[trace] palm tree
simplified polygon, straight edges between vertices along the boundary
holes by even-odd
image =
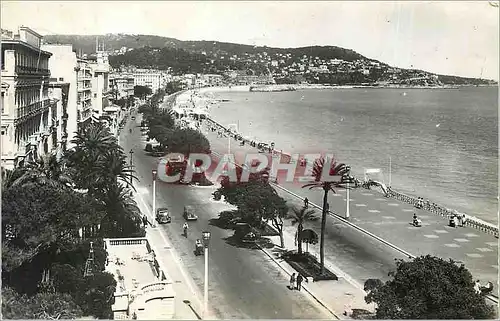
[[[297,238],[296,236],[298,250],[298,254],[302,254],[302,236],[303,226],[306,221],[315,221],[319,218],[313,215],[316,213],[313,209],[309,209],[305,206],[301,208],[293,207],[291,213],[288,214],[287,218],[291,218],[292,225],[298,224],[297,229]]]
[[[137,205],[137,204],[130,194],[130,190],[123,184],[118,183],[114,183],[107,187],[105,193],[101,194],[100,197],[101,203],[106,214],[103,218],[101,231],[113,233],[113,235],[105,235],[108,237],[119,237],[136,233],[139,229],[141,223],[140,216],[140,210]]]
[[[115,138],[111,135],[106,127],[101,124],[94,124],[80,131],[72,142],[76,145],[67,157],[71,166],[74,169],[73,174],[77,186],[81,188],[88,189],[91,194],[95,192],[103,192],[105,187],[111,183],[122,181],[130,184],[131,178],[135,178],[133,169],[128,166],[126,161],[126,157],[121,146],[118,145]]]
[[[309,187],[309,189],[320,188],[324,191],[321,226],[320,249],[320,257],[321,273],[324,274],[324,236],[325,232],[328,207],[328,192],[331,191],[336,194],[334,187],[345,187],[348,181],[343,178],[348,177],[350,171],[350,167],[342,163],[336,163],[334,159],[327,163],[329,166],[329,176],[339,176],[343,179],[339,181],[322,181],[324,175],[323,174],[324,170],[328,170],[325,166],[325,160],[323,157],[315,161],[313,169],[313,173],[314,182],[303,185],[303,188]]]
[[[16,186],[28,184],[36,184],[49,185],[56,187],[68,188],[74,186],[63,160],[58,160],[56,154],[50,153],[39,158],[34,162],[29,162],[21,168],[17,169],[18,173],[23,173],[10,182],[11,186]],[[10,178],[6,177],[7,181]]]

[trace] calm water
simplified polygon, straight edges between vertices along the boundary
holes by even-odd
[[[318,152],[332,152],[339,161],[350,164],[356,176],[362,177],[364,168],[382,168],[385,180],[388,184],[389,158],[392,157],[392,186],[398,190],[422,197],[497,224],[498,163],[498,88],[465,88],[457,90],[348,89],[330,90],[307,90],[292,92],[266,93],[235,92],[217,93],[216,97],[230,99],[212,110],[212,117],[223,124],[238,123],[241,133],[266,141],[274,141],[277,148],[291,153]]]

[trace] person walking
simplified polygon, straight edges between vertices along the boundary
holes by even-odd
[[[297,274],[293,273],[290,278],[290,288],[291,290],[295,290],[296,275]]]
[[[304,200],[304,207],[307,208],[308,208],[309,202],[308,198],[306,197]]]
[[[148,223],[148,219],[147,219],[146,215],[143,215],[142,220],[144,228],[146,228]]]
[[[303,280],[303,276],[299,273],[296,279],[297,285],[296,284],[296,288],[299,292],[301,289],[301,284]]]

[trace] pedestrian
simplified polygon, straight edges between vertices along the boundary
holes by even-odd
[[[301,284],[303,280],[303,276],[299,273],[296,279],[297,283],[296,288],[299,292],[301,289]]]
[[[307,197],[304,199],[304,207],[307,208],[308,208],[309,201]]]
[[[326,211],[328,212],[330,207],[328,201],[326,204]]]
[[[462,227],[466,227],[465,226],[467,219],[465,214],[462,215],[462,219],[461,221]]]
[[[296,275],[294,272],[291,276],[290,281],[290,289],[293,290],[295,289]]]
[[[148,223],[148,219],[147,219],[146,215],[143,215],[142,221],[143,221],[144,228],[146,228]]]

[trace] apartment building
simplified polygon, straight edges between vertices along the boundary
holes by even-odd
[[[99,119],[103,114],[103,109],[109,105],[108,97],[110,94],[109,81],[109,77],[110,67],[107,53],[98,50],[97,55],[95,60],[89,62],[93,75],[91,83],[92,87],[92,99],[93,117]]]
[[[133,71],[134,83],[135,86],[145,86],[151,88],[154,92],[158,90],[162,87],[163,78],[161,72],[155,70],[141,69],[137,69]]]
[[[53,55],[49,52],[41,49],[42,36],[29,28],[23,26],[18,29],[18,34],[2,29],[1,38],[1,121],[1,155],[2,167],[11,169],[24,160],[32,160],[52,150],[58,144],[54,139],[53,131],[57,131],[56,124],[53,120],[57,115],[57,101],[49,97],[49,80],[50,76],[49,59]]]
[[[109,86],[113,92],[115,100],[126,99],[134,95],[134,77],[129,74],[123,74],[115,73],[110,75],[109,82]]]
[[[77,85],[78,81],[77,77],[78,61],[77,56],[73,49],[73,45],[47,44],[43,44],[42,49],[52,53],[52,57],[49,61],[49,68],[51,73],[50,84],[50,92],[53,97],[58,100],[58,104],[57,108],[59,112],[56,121],[61,127],[59,138],[61,145],[64,150],[72,147],[71,141],[74,139],[77,130],[78,116],[78,94]]]
[[[80,127],[84,126],[90,122],[98,120],[97,118],[92,119],[93,115],[92,103],[93,99],[92,86],[93,73],[90,62],[85,59],[78,59],[77,62],[76,73],[77,71],[77,90],[78,94],[77,99],[77,120]]]

